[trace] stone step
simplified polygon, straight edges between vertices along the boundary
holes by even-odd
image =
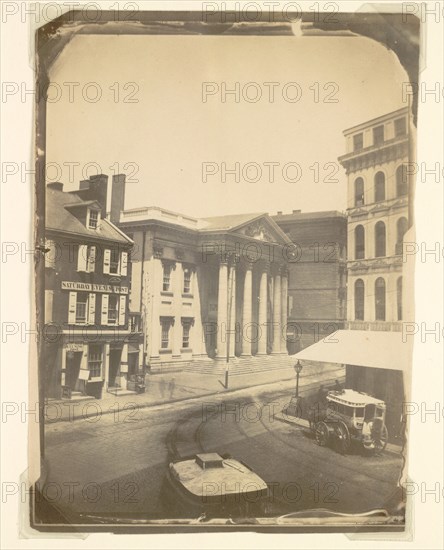
[[[293,366],[295,360],[288,356],[265,356],[263,357],[239,358],[230,360],[229,365],[230,374],[234,375],[251,374],[286,368]],[[205,374],[219,374],[225,372],[226,368],[226,362],[209,359],[191,362],[185,365],[183,369],[185,372],[189,372]]]

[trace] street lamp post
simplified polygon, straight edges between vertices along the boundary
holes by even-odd
[[[294,367],[296,374],[296,390],[295,397],[297,401],[299,398],[299,377],[303,367],[302,366],[299,360],[298,360]]]
[[[299,395],[299,378],[303,367],[299,360],[295,363],[294,368],[296,375],[296,380],[295,395],[291,399],[289,404],[284,408],[283,413],[288,416],[292,416],[300,419],[301,413],[301,399]]]

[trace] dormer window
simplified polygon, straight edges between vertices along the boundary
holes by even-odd
[[[88,220],[87,225],[89,229],[97,229],[100,217],[100,212],[97,210],[89,209],[88,212]]]

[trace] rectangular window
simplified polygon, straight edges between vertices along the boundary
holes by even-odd
[[[183,323],[183,329],[182,344],[182,348],[189,348],[190,346],[190,335],[191,323],[187,322]]]
[[[171,320],[167,319],[163,319],[161,322],[161,348],[164,349],[169,349],[170,335]]]
[[[99,212],[96,210],[89,210],[89,216],[88,227],[91,229],[96,229],[98,225],[99,217]]]
[[[88,246],[87,248],[86,269],[87,272],[92,273],[95,271],[95,267],[96,247],[94,246]]]
[[[405,117],[401,117],[403,118],[396,119],[394,123],[395,127],[395,137],[401,136],[406,134],[406,121]]]
[[[360,133],[353,136],[353,147],[354,151],[357,151],[362,149],[363,147],[363,135],[364,134]]]
[[[88,294],[84,292],[78,292],[77,295],[76,309],[75,322],[77,324],[86,324],[87,320],[88,302]]]
[[[384,141],[384,127],[385,126],[382,125],[375,127],[373,129],[373,144],[375,145],[379,145],[383,143]]]
[[[112,274],[119,274],[120,254],[118,249],[111,249],[110,256],[110,262],[109,273]]]
[[[108,304],[108,325],[116,325],[118,320],[119,305],[118,296],[116,295],[109,295]]]
[[[97,378],[101,377],[102,361],[102,345],[89,345],[88,354],[88,368],[90,372],[90,378]]]
[[[184,271],[183,289],[183,293],[187,294],[191,293],[191,279],[192,273],[190,268],[185,268]]]
[[[171,284],[171,276],[172,266],[169,264],[163,264],[163,284],[162,288],[164,292],[166,292],[170,290]]]

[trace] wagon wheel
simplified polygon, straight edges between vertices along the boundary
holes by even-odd
[[[329,431],[328,427],[325,422],[321,421],[316,423],[315,428],[315,435],[316,443],[320,446],[326,446],[328,443],[330,434]]]
[[[351,440],[349,431],[347,427],[344,422],[340,422],[336,424],[334,429],[335,435],[335,441],[337,450],[342,454],[346,454],[349,449],[351,444]]]
[[[371,426],[371,435],[372,445],[375,453],[378,454],[382,452],[386,447],[388,439],[388,431],[386,426],[384,423],[374,421]]]

